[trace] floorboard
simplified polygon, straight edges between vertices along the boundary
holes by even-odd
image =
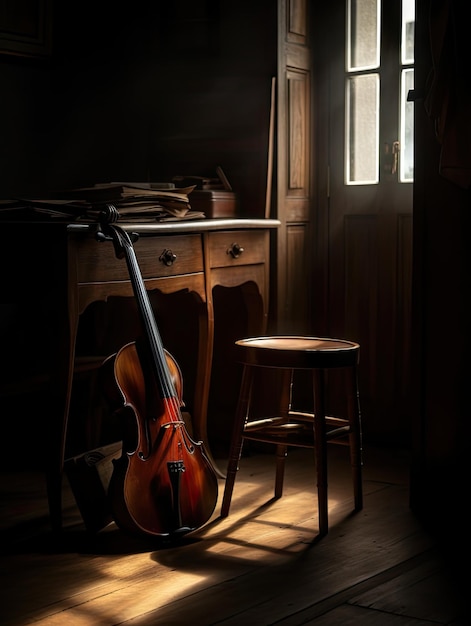
[[[257,450],[241,459],[230,515],[222,520],[219,515],[224,483],[221,479],[218,505],[209,523],[177,544],[127,536],[113,524],[93,536],[86,531],[66,480],[64,486],[64,532],[60,542],[50,533],[43,476],[37,472],[0,472],[2,551],[2,568],[0,574],[0,615],[2,626],[21,626],[34,623],[39,626],[128,625],[178,624],[239,626],[245,624],[294,626],[300,624],[424,625],[428,624],[459,625],[468,623],[455,583],[456,575],[434,536],[425,530],[408,507],[408,457],[404,452],[374,448],[365,450],[364,481],[364,510],[352,515],[353,501],[352,484],[346,448],[332,446],[329,450],[329,534],[318,541],[317,501],[312,454],[307,450],[292,450],[288,457],[283,498],[273,500],[274,458]]]

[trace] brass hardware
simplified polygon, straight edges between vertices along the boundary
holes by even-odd
[[[231,255],[234,259],[239,258],[242,253],[244,252],[244,248],[242,247],[237,243],[232,243],[230,247],[228,248],[226,252]]]
[[[392,145],[392,153],[393,157],[392,161],[391,174],[396,174],[398,170],[398,164],[400,148],[400,144],[399,141],[394,141]]]
[[[159,261],[161,261],[164,265],[168,266],[172,266],[175,261],[177,257],[173,252],[171,249],[165,249],[159,257]]]
[[[399,157],[400,147],[400,142],[396,140],[391,143],[392,144],[386,143],[384,144],[383,169],[386,173],[393,175],[397,174],[398,168]]]

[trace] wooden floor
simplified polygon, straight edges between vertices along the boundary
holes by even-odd
[[[43,478],[35,471],[15,472],[3,470],[0,475],[2,548],[2,565],[0,575],[0,623],[4,626],[36,625],[40,626],[139,625],[281,625],[316,624],[320,626],[341,625],[404,625],[469,624],[469,614],[460,601],[468,590],[459,588],[454,555],[415,518],[408,506],[408,454],[365,447],[364,463],[364,510],[352,516],[352,493],[346,448],[331,446],[329,454],[329,493],[330,533],[316,542],[317,522],[313,467],[310,451],[293,449],[288,458],[284,498],[272,501],[273,457],[259,452],[242,458],[229,518],[218,518],[224,480],[220,481],[219,505],[209,523],[176,546],[127,537],[113,524],[94,536],[86,532],[66,481],[64,487],[65,529],[61,541],[54,540],[49,528]]]

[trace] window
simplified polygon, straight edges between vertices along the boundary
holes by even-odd
[[[350,185],[378,184],[380,178],[380,117],[382,112],[381,93],[382,68],[381,63],[381,0],[347,0],[346,93],[345,150],[345,182]],[[397,131],[397,139],[386,149],[390,150],[391,173],[398,176],[400,182],[413,182],[413,104],[407,100],[408,91],[414,87],[414,37],[415,7],[414,0],[402,0],[400,39],[399,46],[400,54],[397,60],[397,85],[394,93],[398,93],[398,111],[399,127]]]

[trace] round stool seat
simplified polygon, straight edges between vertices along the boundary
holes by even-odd
[[[266,336],[243,339],[236,341],[237,359],[241,362],[254,366],[296,369],[306,369],[340,367],[346,367],[351,366],[358,362],[360,345],[354,342],[338,339],[312,337],[308,336]]]

